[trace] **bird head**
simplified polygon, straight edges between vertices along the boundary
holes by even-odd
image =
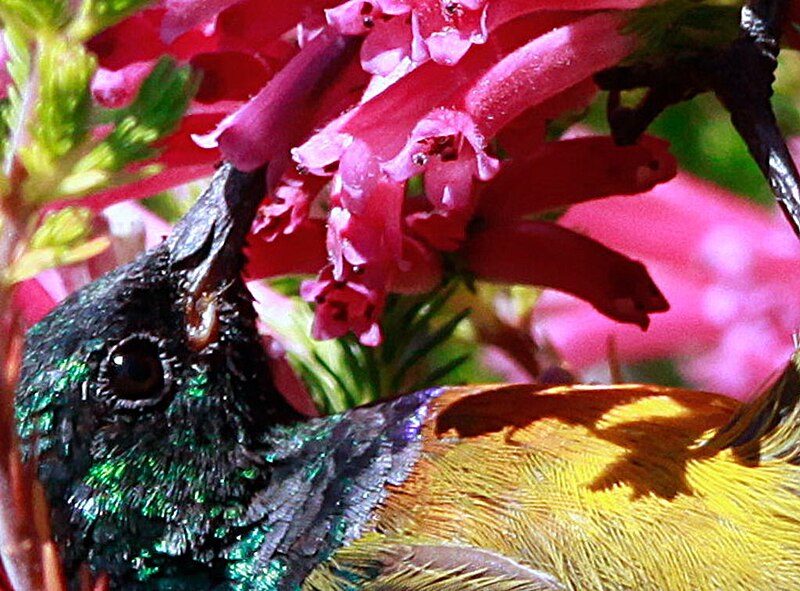
[[[275,390],[256,328],[251,298],[241,278],[244,241],[264,191],[263,170],[245,174],[227,165],[220,168],[206,191],[163,243],[74,294],[29,332],[16,401],[17,421],[25,453],[38,460],[38,470],[52,507],[54,532],[71,571],[83,562],[116,575],[153,571],[162,565],[209,563],[214,547],[232,535],[253,491],[264,485],[258,450],[267,429],[298,417]]]

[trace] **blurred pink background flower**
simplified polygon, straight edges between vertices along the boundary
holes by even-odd
[[[766,211],[718,187],[681,173],[675,179],[641,195],[606,199],[601,203],[587,203],[573,207],[559,222],[642,260],[671,304],[670,312],[654,317],[647,334],[607,320],[581,301],[553,291],[544,293],[533,314],[535,330],[550,341],[573,368],[583,369],[606,362],[609,338],[613,338],[620,360],[629,362],[659,357],[676,357],[683,377],[702,388],[745,399],[756,393],[770,374],[785,364],[793,349],[792,336],[800,327],[800,274],[796,273],[800,246],[785,219],[776,211]]]

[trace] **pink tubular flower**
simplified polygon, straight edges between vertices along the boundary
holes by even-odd
[[[466,113],[442,108],[432,112],[420,121],[412,131],[404,148],[382,168],[392,180],[403,181],[424,170],[425,194],[436,209],[451,212],[471,211],[473,179],[488,180],[493,177],[499,166],[498,160],[486,154],[486,140]]]
[[[756,393],[766,376],[786,362],[793,348],[791,336],[800,324],[800,306],[795,295],[800,288],[800,279],[795,271],[798,252],[797,241],[783,218],[775,213],[771,215],[710,184],[681,173],[674,181],[657,187],[644,196],[610,198],[601,203],[586,203],[572,208],[559,222],[642,259],[672,304],[670,313],[654,318],[646,338],[624,326],[612,323],[581,302],[556,293],[545,293],[537,307],[535,325],[556,347],[566,360],[578,369],[605,361],[609,338],[613,338],[620,360],[629,361],[668,356],[677,357],[683,375],[702,388],[745,399]]]
[[[203,72],[202,84],[181,129],[164,142],[168,175],[150,181],[162,189],[174,178],[196,174],[220,154],[244,171],[268,164],[268,194],[255,222],[248,252],[251,278],[294,273],[319,274],[303,284],[302,296],[316,305],[315,336],[329,338],[352,331],[366,344],[380,343],[379,318],[388,292],[419,293],[434,289],[454,267],[492,280],[543,283],[579,295],[613,318],[646,327],[649,314],[667,306],[642,266],[576,233],[527,218],[551,209],[612,194],[644,191],[674,174],[674,164],[662,144],[647,140],[638,146],[619,149],[603,138],[546,141],[549,122],[586,106],[596,92],[591,75],[619,63],[638,48],[638,38],[623,31],[631,10],[647,4],[648,0],[354,0],[302,0],[280,3],[252,0],[166,1],[160,7],[142,12],[93,40],[103,68],[94,83],[97,99],[122,104],[156,57],[165,52]],[[120,197],[111,191],[101,201]],[[141,43],[124,43],[134,35]]]
[[[521,220],[513,224],[502,224],[481,231],[467,244],[466,257],[468,268],[487,280],[521,284],[525,283],[550,286],[576,295],[589,302],[608,317],[624,322],[632,322],[645,329],[649,323],[648,313],[667,310],[666,301],[648,275],[644,265],[621,255],[584,236],[547,222]]]
[[[380,343],[381,337],[378,322],[383,306],[383,294],[380,290],[367,288],[356,278],[335,279],[332,268],[328,266],[321,271],[319,279],[303,283],[301,294],[303,298],[317,304],[317,312],[312,332],[314,337],[320,339],[337,338],[351,331],[359,335],[360,341],[366,345],[375,346]]]
[[[629,193],[639,192],[673,176],[676,165],[666,152],[666,142],[646,137],[639,146],[615,147],[609,137],[580,137],[547,144],[532,158],[511,163],[481,192],[477,218],[481,223],[470,234],[464,249],[467,268],[482,277],[495,281],[546,285],[581,297],[610,318],[647,327],[649,323],[649,313],[667,310],[667,303],[641,264],[605,247],[591,239],[554,224],[524,219],[527,215],[612,194],[621,189]],[[576,166],[581,174],[574,173]]]

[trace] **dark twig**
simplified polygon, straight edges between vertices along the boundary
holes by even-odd
[[[788,4],[788,0],[750,0],[742,7],[738,38],[722,49],[697,51],[676,57],[663,64],[653,65],[645,63],[611,69],[597,74],[596,80],[600,87],[610,91],[608,117],[614,139],[621,144],[633,144],[656,117],[668,106],[689,99],[702,92],[713,91],[729,112],[733,124],[768,182],[775,197],[796,234],[800,237],[800,177],[780,131],[770,101],[779,51],[781,27]],[[620,91],[642,87],[648,88],[648,92],[636,107],[628,108],[620,106]]]

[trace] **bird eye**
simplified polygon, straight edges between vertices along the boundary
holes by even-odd
[[[117,405],[123,408],[133,409],[151,406],[161,401],[168,390],[170,372],[164,360],[157,340],[144,335],[133,335],[111,349],[101,368],[101,381],[104,391],[113,398]]]

